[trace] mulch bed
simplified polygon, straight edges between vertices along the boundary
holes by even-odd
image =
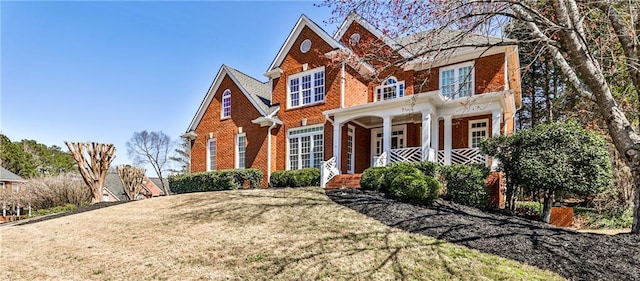
[[[128,202],[129,201],[117,201],[115,202],[101,202],[94,204],[80,207],[73,210],[54,214],[22,220],[16,221],[12,223],[7,223],[6,226],[12,226],[25,225],[35,223],[66,216],[80,213],[94,210],[106,207],[117,205]]]
[[[387,225],[408,231],[425,235],[485,252],[553,271],[571,280],[640,280],[640,236],[631,234],[605,235],[580,233],[521,218],[483,212],[477,209],[439,199],[431,206],[427,207],[402,203],[385,197],[380,193],[355,189],[325,191],[327,195],[335,202],[378,220]]]

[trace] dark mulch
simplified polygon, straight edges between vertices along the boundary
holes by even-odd
[[[551,270],[569,279],[576,280],[640,280],[640,237],[636,235],[622,234],[612,236],[606,235],[580,233],[520,218],[482,212],[482,211],[443,200],[438,200],[431,206],[427,207],[408,204],[395,201],[375,192],[354,189],[325,191],[333,201],[376,219],[387,225],[436,238],[535,266],[539,268]]]
[[[80,213],[94,210],[106,207],[117,205],[128,202],[129,201],[118,201],[116,202],[101,202],[94,204],[80,207],[70,211],[37,217],[30,219],[21,220],[11,224],[10,225],[16,226],[21,225],[25,225],[35,223],[66,216]]]

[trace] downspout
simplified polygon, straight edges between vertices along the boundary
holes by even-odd
[[[345,64],[343,61],[341,64],[341,108],[344,108],[345,106],[345,86],[346,82],[345,75]]]
[[[271,135],[272,130],[277,124],[273,121],[271,125],[268,129],[268,146],[267,165],[267,187],[270,183],[271,170],[272,156],[272,133]]]

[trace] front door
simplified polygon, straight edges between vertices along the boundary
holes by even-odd
[[[372,153],[371,165],[374,166],[374,158],[380,156],[383,152],[383,138],[384,140],[383,132],[383,128],[371,128],[372,144]],[[406,132],[406,125],[395,125],[392,127],[391,142],[391,149],[406,148],[406,142],[405,138]]]

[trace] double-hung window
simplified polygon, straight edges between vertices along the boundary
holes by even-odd
[[[324,102],[325,96],[325,71],[324,67],[321,67],[290,76],[288,79],[288,107],[293,108],[318,103]]]
[[[228,90],[225,90],[222,96],[222,107],[221,116],[224,120],[224,118],[229,118],[231,115],[231,91],[227,89]]]
[[[444,97],[451,98],[468,97],[473,95],[474,76],[473,73],[473,62],[466,63],[440,68],[440,91]]]
[[[404,81],[398,81],[395,77],[391,76],[384,81],[380,86],[376,87],[375,92],[375,101],[381,101],[405,96],[404,95]]]
[[[323,152],[324,144],[324,127],[321,125],[317,126],[310,126],[291,129],[288,132],[288,169],[293,170],[312,167],[319,168],[324,156]]]
[[[207,171],[212,171],[216,170],[216,154],[217,150],[216,143],[216,139],[210,139],[208,140],[207,149]]]
[[[488,120],[484,119],[480,120],[475,120],[469,121],[469,147],[474,148],[478,148],[482,139],[487,138],[488,134]]]
[[[245,132],[240,134],[236,135],[236,168],[238,169],[242,169],[246,168],[246,136]]]

